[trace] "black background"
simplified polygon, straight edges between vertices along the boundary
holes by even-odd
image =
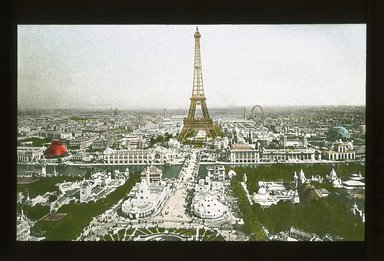
[[[6,20],[2,25],[5,30],[2,42],[7,44],[3,53],[10,54],[5,60],[4,74],[6,81],[2,86],[2,122],[3,136],[6,146],[2,148],[3,163],[9,167],[1,171],[1,207],[1,226],[0,239],[1,259],[44,260],[130,260],[146,259],[159,260],[280,260],[384,260],[384,240],[383,236],[384,208],[384,159],[384,113],[383,109],[384,97],[383,89],[384,57],[383,23],[384,19],[384,1],[376,0],[317,0],[223,1],[213,0],[199,1],[138,1],[44,0],[19,0],[10,2],[2,11],[2,18]],[[348,23],[367,23],[367,105],[366,109],[367,133],[366,147],[367,151],[366,174],[366,242],[193,242],[189,243],[153,242],[16,242],[16,137],[17,113],[17,24],[211,24],[257,24]],[[234,40],[229,37],[228,41]]]

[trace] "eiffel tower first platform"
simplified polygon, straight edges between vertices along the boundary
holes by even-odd
[[[202,130],[206,132],[207,137],[213,138],[217,136],[214,126],[213,121],[210,116],[208,110],[206,103],[206,98],[204,94],[202,74],[202,70],[200,50],[200,41],[201,35],[197,27],[194,35],[195,41],[194,67],[194,71],[193,88],[192,95],[190,99],[191,101],[188,114],[186,118],[184,118],[182,131],[178,134],[178,139],[180,142],[184,141],[187,136],[191,131]],[[196,107],[197,105],[201,106],[202,117],[196,117]]]

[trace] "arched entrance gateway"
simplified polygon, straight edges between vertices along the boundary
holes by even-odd
[[[158,153],[156,153],[154,157],[154,162],[157,163],[161,163],[161,155]]]

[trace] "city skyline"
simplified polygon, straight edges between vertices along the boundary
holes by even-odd
[[[18,109],[68,109],[87,108],[91,109],[115,107],[121,109],[188,109],[192,89],[194,40],[195,25],[18,25]],[[201,42],[202,69],[204,85],[208,108],[239,107],[257,104],[264,106],[307,105],[365,105],[366,45],[366,26],[362,24],[340,24],[338,25],[198,25],[202,36]]]

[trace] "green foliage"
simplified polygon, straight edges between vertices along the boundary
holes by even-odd
[[[21,211],[22,208],[24,213],[28,218],[28,219],[35,220],[37,220],[48,214],[50,209],[49,206],[36,205],[32,207],[32,206],[27,205],[18,203],[17,206],[18,211]]]
[[[198,131],[196,130],[192,130],[188,131],[185,137],[185,139],[193,137],[195,137]]]
[[[95,202],[91,202],[83,204],[71,203],[63,206],[56,212],[67,213],[66,217],[60,221],[56,222],[39,221],[35,225],[35,229],[38,231],[46,231],[46,240],[50,241],[65,240],[73,240],[80,234],[84,227],[88,225],[92,219],[92,218],[101,214],[110,208],[129,193],[132,188],[140,179],[139,173],[137,173],[130,176],[130,177],[123,186],[119,187],[114,191],[106,196],[106,197]]]
[[[156,144],[156,139],[153,135],[150,139],[149,143],[149,147],[151,148],[155,145],[153,144]]]
[[[262,224],[273,234],[282,231],[287,231],[291,226],[315,233],[321,236],[327,233],[334,236],[340,236],[345,240],[364,240],[364,225],[359,217],[355,216],[348,211],[348,206],[346,200],[340,196],[334,194],[316,201],[305,202],[298,204],[294,204],[288,201],[284,202],[280,201],[277,205],[273,205],[268,208],[262,208],[257,204],[250,205],[245,193],[240,184],[243,177],[243,173],[247,173],[247,184],[251,194],[256,191],[257,181],[262,180],[282,180],[286,182],[293,181],[293,172],[302,169],[307,177],[319,174],[323,176],[328,175],[332,168],[331,166],[323,164],[309,165],[299,164],[301,165],[274,164],[272,165],[265,165],[254,168],[236,167],[235,170],[237,174],[231,181],[231,186],[234,193],[238,200],[239,208],[242,214],[244,221],[244,232],[249,235],[253,233],[252,239],[257,240],[265,240],[265,236],[261,228]],[[342,164],[333,166],[339,177],[346,177],[353,173],[361,172],[364,176],[364,166],[359,164]],[[320,185],[330,191],[336,190],[325,183],[316,183],[316,186]]]
[[[225,135],[222,129],[219,125],[214,124],[214,129],[217,135],[221,137],[224,137]]]
[[[116,139],[113,143],[112,148],[116,150],[119,149],[120,145],[120,143],[118,139]]]
[[[204,147],[202,146],[206,143],[204,142],[195,141],[187,140],[185,139],[183,142],[184,145],[190,145],[194,147],[195,148],[199,148]]]
[[[326,133],[326,136],[327,140],[332,141],[334,141],[339,139],[342,137],[339,134],[338,130],[334,128],[330,128]]]
[[[253,209],[255,217],[268,228],[272,234],[282,231],[287,231],[292,226],[302,229],[306,231],[315,233],[320,236],[327,234],[340,236],[345,240],[364,240],[364,223],[357,217],[347,211],[347,204],[341,197],[331,195],[316,201],[305,202],[298,204],[294,204],[288,201],[286,202],[280,202],[276,205],[273,205],[268,208],[263,209],[257,204],[255,204]]]
[[[18,184],[17,187],[17,192],[20,192],[25,193],[28,188],[29,192],[30,198],[33,198],[39,195],[43,195],[47,192],[51,192],[58,191],[58,186],[55,184],[62,183],[65,181],[69,182],[73,182],[77,180],[82,180],[83,178],[84,177],[76,176],[58,176],[54,177],[42,177],[37,181],[33,183],[29,184]]]
[[[86,152],[91,153],[98,152],[102,152],[106,149],[93,149],[89,148],[85,150]]]
[[[88,118],[79,116],[74,116],[70,117],[71,120],[78,121],[85,121],[90,120]]]
[[[51,141],[51,140],[46,138],[30,137],[32,138],[28,138],[20,140],[17,141],[17,146],[19,146],[22,144],[20,143],[32,141],[32,147],[42,147],[44,144],[52,142]]]
[[[153,147],[155,144],[160,143],[167,142],[173,137],[172,134],[170,134],[166,132],[164,135],[163,137],[163,135],[159,135],[155,136],[156,135],[151,136],[149,144],[149,147]]]
[[[53,201],[57,200],[58,196],[56,195],[50,195],[48,199],[49,202],[53,202]]]
[[[362,176],[365,176],[365,167],[363,164],[355,163],[340,163],[333,166],[326,164],[277,164],[259,165],[255,168],[243,167],[239,166],[234,168],[235,172],[243,178],[243,174],[246,173],[247,175],[247,187],[250,193],[257,192],[258,188],[257,185],[259,181],[277,181],[279,180],[288,183],[293,181],[294,172],[296,171],[297,173],[302,169],[306,177],[321,175],[323,178],[331,172],[332,168],[334,168],[338,176],[344,179],[351,175],[353,173],[361,173]]]
[[[158,135],[155,140],[157,144],[158,143],[162,143],[164,141],[164,137],[162,135]]]
[[[236,175],[231,182],[231,188],[234,194],[238,200],[238,205],[241,212],[244,223],[243,229],[246,234],[251,235],[253,240],[266,240],[266,236],[262,230],[262,225],[256,217],[254,216],[252,206],[250,205],[245,193],[245,192],[239,183],[243,180],[241,175]]]
[[[173,139],[173,135],[166,132],[164,136],[164,141],[168,142],[172,137]]]
[[[267,149],[279,149],[279,143],[276,141],[272,141],[267,147]]]

